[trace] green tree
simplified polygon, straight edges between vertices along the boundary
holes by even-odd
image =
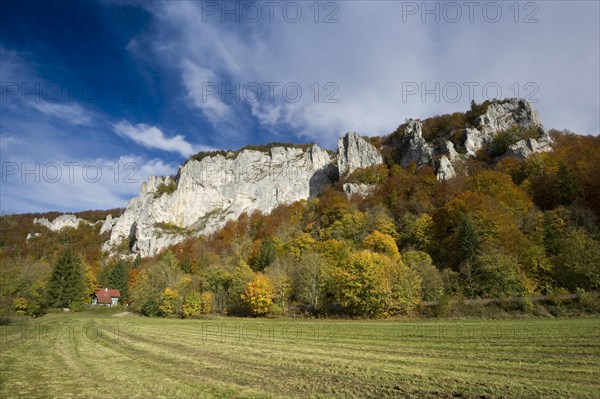
[[[174,287],[181,281],[183,274],[175,257],[171,252],[167,252],[159,261],[151,264],[140,272],[135,285],[130,293],[130,301],[133,309],[147,316],[157,316],[162,312],[158,309],[162,303],[162,299],[165,288],[170,287]]]
[[[317,253],[307,252],[300,260],[294,274],[294,287],[297,297],[302,304],[308,307],[311,312],[315,313],[320,310],[324,300],[326,280],[327,278],[325,259]]]
[[[288,259],[279,258],[269,267],[265,270],[265,274],[270,281],[273,289],[273,299],[276,306],[275,310],[279,313],[286,313],[289,303],[289,299],[291,291],[291,279],[290,277],[291,265]]]
[[[71,250],[65,250],[60,256],[52,272],[47,288],[47,301],[50,307],[61,308],[70,308],[75,305],[82,304],[88,302],[91,298],[86,298],[84,277],[83,264],[80,258],[73,254]]]
[[[108,283],[110,288],[119,290],[121,295],[121,301],[124,303],[128,302],[129,297],[128,290],[128,283],[129,267],[122,261],[118,261],[112,268],[109,273],[108,278]]]
[[[577,196],[579,192],[576,177],[570,169],[564,162],[560,162],[558,169],[558,181],[559,197],[562,204],[567,205],[573,202]]]
[[[419,303],[420,283],[418,276],[404,265],[400,258],[394,258],[366,250],[350,254],[347,263],[336,268],[333,272],[336,299],[349,315],[378,316],[388,312],[399,313],[408,313]]]
[[[554,265],[554,274],[556,279],[560,285],[567,288],[572,291],[579,288],[591,291],[600,289],[600,242],[593,239],[581,229],[571,229],[559,242],[559,253],[551,259]]]
[[[382,258],[376,257],[374,253],[364,249],[364,251],[353,253],[349,256],[348,263],[345,267],[339,267],[335,269],[334,274],[336,298],[345,311],[351,315],[378,316],[385,310],[386,304],[386,292],[384,270],[381,263]]]
[[[464,262],[472,260],[479,248],[481,240],[473,222],[465,215],[462,215],[459,221],[458,228],[457,227],[458,234],[459,254],[460,260]]]
[[[431,216],[427,214],[423,214],[418,218],[414,222],[414,240],[417,247],[422,250],[426,250],[430,245],[433,235],[433,221]]]
[[[417,272],[421,280],[421,298],[426,301],[434,301],[440,299],[444,292],[444,282],[442,274],[432,263],[432,259],[427,253],[419,251],[408,251],[401,256],[406,266]]]
[[[253,270],[258,271],[262,271],[273,263],[276,257],[277,252],[275,246],[271,240],[264,240],[262,242],[257,255],[253,260],[252,264]]]
[[[253,278],[255,274],[253,271],[245,261],[241,259],[236,260],[237,265],[231,277],[231,282],[229,288],[228,306],[227,310],[240,313],[246,311],[244,303],[241,299],[241,295],[245,292],[248,284]]]
[[[515,257],[505,253],[496,246],[488,243],[482,246],[481,250],[475,258],[473,264],[473,269],[474,289],[477,294],[483,297],[502,298],[502,297],[521,296],[527,293],[525,284],[519,270],[519,265]]]
[[[211,313],[213,309],[214,297],[213,293],[209,292],[203,292],[201,296],[201,307],[200,312],[205,315]]]

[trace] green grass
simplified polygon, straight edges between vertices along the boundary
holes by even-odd
[[[205,397],[258,398],[282,397],[403,398],[600,398],[599,349],[600,320],[596,318],[438,321],[273,320],[221,318],[210,320],[177,320],[74,313],[70,314],[50,314],[36,320],[1,326],[0,398],[201,398]]]

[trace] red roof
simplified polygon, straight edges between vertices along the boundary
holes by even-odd
[[[103,289],[99,289],[95,291],[96,299],[97,297],[97,302],[100,304],[111,304],[112,302],[112,298],[120,298],[121,296],[120,291],[116,289],[112,289],[104,288]]]

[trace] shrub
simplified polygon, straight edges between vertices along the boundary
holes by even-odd
[[[154,198],[159,198],[164,194],[170,194],[174,192],[177,188],[177,181],[173,179],[169,179],[169,180],[158,185],[158,186],[154,194]]]
[[[600,299],[596,293],[588,292],[578,287],[575,291],[577,295],[577,301],[583,310],[587,310],[589,311],[596,312],[600,311]]]
[[[515,125],[513,128],[499,132],[496,135],[488,147],[488,151],[490,155],[494,157],[499,156],[503,154],[508,150],[510,146],[519,141],[519,137],[518,130]]]
[[[550,293],[549,298],[550,302],[555,306],[559,307],[565,302],[566,298],[566,297],[569,293],[567,289],[561,288],[557,288],[559,289],[554,290]]]
[[[528,296],[523,296],[523,297],[519,299],[519,304],[520,310],[521,310],[526,313],[531,313],[534,311],[535,307],[530,297]]]
[[[446,294],[440,297],[437,304],[433,306],[433,313],[435,317],[446,317],[451,313],[452,309],[452,299],[450,295]]]
[[[345,180],[348,182],[352,182],[364,184],[376,184],[380,183],[385,180],[388,176],[388,167],[384,164],[365,168],[360,168],[352,172],[352,174]]]
[[[440,115],[426,119],[423,123],[422,132],[425,139],[429,141],[438,137],[451,135],[453,132],[460,131],[466,127],[467,121],[464,113],[456,112],[457,113]]]

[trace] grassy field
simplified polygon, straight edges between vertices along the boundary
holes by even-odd
[[[600,322],[599,318],[439,321],[258,320],[228,318],[192,321],[68,313],[51,314],[37,320],[1,326],[0,398],[192,398],[210,397],[253,398],[288,397],[397,398],[600,398]]]

